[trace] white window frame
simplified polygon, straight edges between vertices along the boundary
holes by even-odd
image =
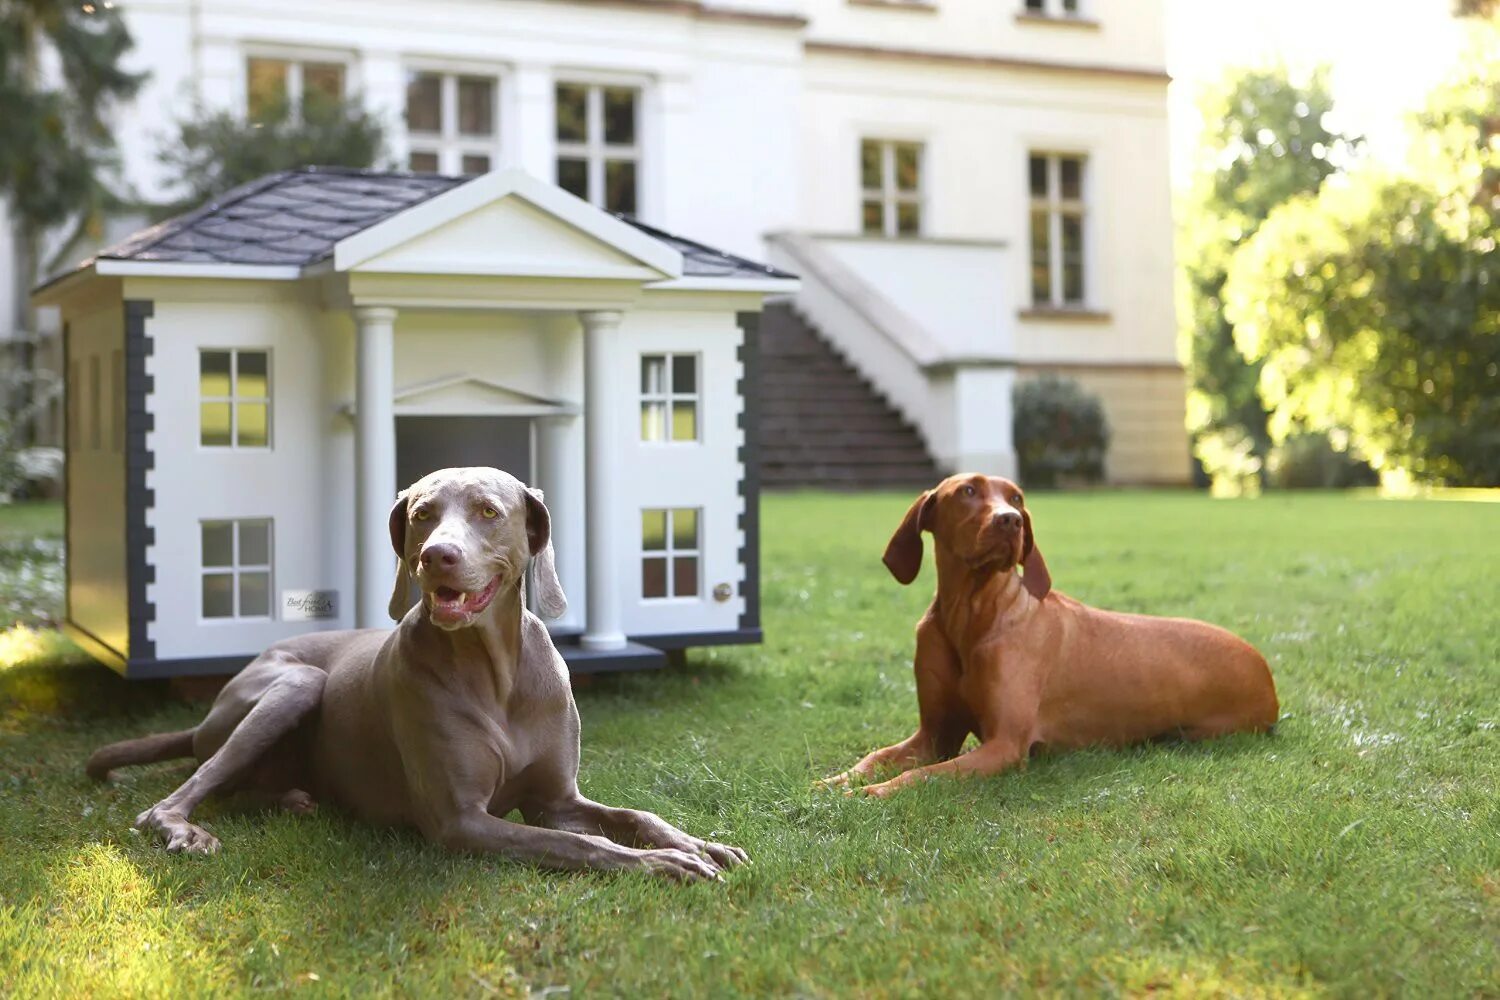
[[[440,77],[440,133],[414,131],[406,124],[405,89],[403,85],[403,106],[401,118],[407,143],[406,166],[410,170],[410,156],[414,153],[435,154],[438,161],[437,174],[452,176],[463,175],[462,160],[465,155],[484,155],[490,160],[490,172],[501,166],[502,129],[506,116],[501,106],[508,90],[505,73],[499,68],[416,61],[403,63],[403,81],[406,74],[426,74]],[[473,136],[459,133],[458,82],[462,78],[484,79],[493,87],[492,110],[494,117],[491,136]]]
[[[1084,310],[1090,302],[1092,284],[1090,246],[1090,227],[1088,206],[1090,194],[1090,157],[1082,152],[1033,149],[1027,152],[1025,180],[1028,197],[1028,235],[1026,256],[1028,297],[1035,308],[1064,310]],[[1044,211],[1048,219],[1049,298],[1044,301],[1036,299],[1031,279],[1032,218],[1036,211]],[[1080,225],[1080,256],[1081,286],[1079,298],[1073,302],[1064,298],[1064,270],[1062,236],[1062,221],[1065,216],[1077,217]],[[1075,199],[1063,198],[1060,167],[1063,160],[1076,160],[1079,164],[1079,197]],[[1046,161],[1046,195],[1039,197],[1030,192],[1030,160],[1039,157]]]
[[[201,346],[198,351],[199,365],[197,369],[198,387],[198,415],[197,442],[200,450],[220,452],[232,450],[256,452],[269,451],[273,448],[275,430],[273,401],[275,390],[273,379],[273,350],[268,347],[227,347]],[[230,353],[230,393],[223,396],[207,396],[202,393],[202,356],[207,353]],[[266,445],[239,445],[238,440],[238,403],[264,403],[266,407]],[[240,353],[258,353],[266,355],[266,396],[240,396],[238,374]],[[230,439],[228,444],[212,445],[203,443],[202,403],[228,403],[230,408]]]
[[[198,589],[199,621],[208,624],[230,622],[265,621],[274,619],[274,557],[275,541],[274,520],[270,517],[247,517],[243,518],[207,518],[199,521],[199,565],[200,584]],[[206,616],[203,602],[203,581],[208,575],[230,575],[234,614],[226,616]],[[245,615],[240,613],[240,579],[242,572],[264,572],[267,580],[267,612],[263,615]],[[240,559],[240,525],[265,523],[267,534],[267,562],[263,564],[241,564]],[[231,536],[231,560],[228,566],[206,566],[203,539],[204,529],[211,525],[229,525]]]
[[[1042,0],[1041,9],[1033,9],[1026,1],[1022,0],[1021,13],[1027,17],[1048,18],[1060,20],[1090,20],[1090,0],[1076,0],[1074,10],[1070,11],[1065,8],[1065,0]]]
[[[558,161],[564,158],[583,159],[586,165],[587,202],[600,208],[605,209],[605,160],[630,160],[635,166],[635,218],[644,216],[645,180],[643,168],[642,143],[645,126],[646,87],[639,80],[611,79],[566,73],[554,78],[552,93],[555,102],[557,88],[563,85],[585,87],[585,142],[565,141],[556,138],[557,114],[554,102],[551,126],[554,139],[553,180],[557,181]],[[629,145],[606,144],[604,136],[603,91],[608,88],[628,88],[635,92],[635,142]]]
[[[255,46],[246,48],[242,51],[240,82],[242,93],[241,104],[247,121],[251,115],[249,79],[249,64],[252,59],[276,60],[288,63],[286,85],[288,107],[292,116],[299,116],[304,92],[303,64],[308,63],[338,64],[342,67],[342,88],[341,99],[347,99],[354,90],[352,78],[353,62],[348,53],[300,48],[282,48]]]
[[[640,367],[644,367],[648,359],[660,358],[664,360],[665,374],[664,389],[660,392],[640,391],[639,402],[643,411],[646,404],[659,403],[663,404],[665,414],[662,426],[664,437],[654,438],[645,436],[645,427],[642,423],[640,441],[642,445],[663,446],[691,446],[701,444],[703,439],[702,428],[702,356],[695,352],[643,351],[640,355]],[[676,403],[692,402],[694,410],[694,438],[679,440],[672,438],[673,408]],[[677,391],[674,382],[674,360],[683,357],[691,358],[694,366],[694,390],[690,392]]]
[[[917,238],[926,234],[927,210],[925,193],[927,166],[927,143],[919,139],[883,138],[863,135],[860,139],[858,169],[860,173],[860,185],[859,230],[866,235],[879,235],[888,238]],[[896,146],[916,146],[918,161],[916,191],[902,191],[897,187],[895,154]],[[865,188],[863,184],[863,148],[866,143],[874,143],[880,147],[880,189]],[[865,201],[879,201],[882,209],[882,228],[880,233],[871,233],[864,228],[863,212]],[[898,206],[903,203],[916,205],[918,212],[918,225],[915,233],[901,233],[899,229]]]
[[[642,519],[649,513],[662,512],[665,516],[665,545],[663,549],[649,550],[645,547],[644,530],[640,542],[640,564],[643,570],[646,559],[665,559],[665,571],[666,595],[658,597],[646,597],[643,584],[641,597],[644,603],[657,604],[666,602],[697,603],[705,600],[704,577],[703,540],[706,536],[703,507],[643,507],[641,511]],[[675,511],[690,510],[695,513],[697,524],[697,545],[690,549],[675,549],[674,528]],[[675,563],[678,557],[693,557],[696,561],[696,593],[689,595],[676,595]]]

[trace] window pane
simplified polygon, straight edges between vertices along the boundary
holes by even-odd
[[[699,548],[698,537],[698,510],[694,508],[673,509],[672,516],[672,547],[676,550],[695,550]]]
[[[696,423],[697,407],[695,402],[673,402],[672,407],[672,441],[693,441],[697,440]]]
[[[649,510],[642,511],[642,544],[643,550],[650,551],[665,550],[666,546],[666,511],[661,509]]]
[[[864,189],[873,191],[882,189],[881,166],[881,143],[864,139],[861,143],[860,157],[861,183]]]
[[[270,562],[270,521],[238,521],[239,539],[239,549],[238,566],[268,566]]]
[[[895,144],[894,150],[896,186],[898,190],[910,192],[920,190],[920,158],[921,148],[919,144],[909,143]]]
[[[1063,10],[1070,14],[1077,14],[1079,11],[1079,0],[1062,0]]]
[[[410,73],[407,78],[406,117],[408,130],[415,132],[440,133],[441,129],[441,76],[433,73]]]
[[[666,404],[662,402],[642,402],[641,407],[641,440],[649,442],[661,442],[666,440]]]
[[[675,355],[672,362],[672,391],[677,394],[696,393],[696,387],[697,355]]]
[[[585,160],[574,158],[559,158],[557,162],[557,184],[565,190],[583,199],[588,200],[587,179],[587,164]]]
[[[230,446],[231,442],[230,416],[231,403],[200,403],[200,445],[214,447]]]
[[[555,92],[556,140],[566,142],[586,142],[586,117],[587,87],[575,84],[557,84]]]
[[[884,232],[883,221],[883,209],[880,201],[872,200],[865,200],[862,205],[862,229],[865,234],[880,234]]]
[[[650,557],[642,560],[642,597],[647,598],[662,598],[667,596],[666,583],[666,559],[662,557]]]
[[[1083,298],[1083,223],[1081,217],[1065,215],[1061,221],[1061,226],[1063,277],[1063,300],[1069,303],[1080,303]]]
[[[225,573],[204,574],[202,585],[202,617],[207,618],[222,618],[233,617],[234,613],[233,575]]]
[[[698,585],[698,559],[694,556],[678,557],[673,560],[673,596],[681,597],[696,596],[699,590]]]
[[[427,152],[418,152],[414,151],[409,154],[408,169],[415,173],[437,173],[439,166],[437,153]]]
[[[492,136],[495,129],[494,95],[495,89],[494,80],[471,77],[460,77],[457,82],[458,98],[458,127],[460,134],[474,136]]]
[[[201,525],[201,532],[203,559],[202,565],[206,568],[219,567],[227,567],[233,565],[233,522],[206,522]]]
[[[226,351],[202,351],[200,355],[200,397],[226,397],[231,394],[230,381],[230,353]]]
[[[1077,158],[1061,158],[1060,163],[1060,182],[1062,198],[1070,200],[1076,200],[1082,198],[1081,185],[1082,161]]]
[[[287,100],[287,89],[288,61],[250,57],[247,61],[247,111],[252,120],[265,118],[283,109]]]
[[[636,183],[636,165],[634,161],[622,160],[608,160],[605,164],[605,202],[603,206],[607,211],[633,215],[637,210]]]
[[[667,391],[665,382],[666,372],[666,357],[662,355],[643,355],[641,361],[641,390],[643,394],[662,394]]]
[[[268,403],[236,403],[237,418],[236,429],[237,444],[241,447],[267,447],[269,443],[268,426]]]
[[[1045,0],[1026,0],[1026,7],[1028,11],[1039,13],[1044,11]]]
[[[344,68],[342,64],[334,63],[304,63],[302,69],[303,86],[302,97],[304,106],[322,103],[326,105],[342,100],[344,93]]]
[[[235,396],[243,398],[265,398],[269,397],[268,384],[268,353],[261,351],[238,351]]]
[[[487,173],[490,169],[490,158],[484,155],[474,154],[466,154],[462,157],[461,164],[462,174],[478,174]]]
[[[1045,210],[1035,210],[1031,213],[1030,234],[1031,248],[1032,296],[1033,302],[1044,303],[1051,301],[1050,250],[1049,215]]]
[[[1045,157],[1033,155],[1029,159],[1029,188],[1031,196],[1044,199],[1047,195],[1047,161]]]
[[[616,87],[605,87],[603,91],[604,139],[607,144],[624,145],[633,145],[636,140],[636,102],[637,92],[634,88]]]
[[[267,572],[248,572],[240,574],[239,615],[261,617],[268,616],[270,603],[269,586],[270,578]]]
[[[916,235],[920,233],[921,227],[921,209],[920,204],[913,202],[901,202],[896,205],[897,221],[897,230],[900,235]]]

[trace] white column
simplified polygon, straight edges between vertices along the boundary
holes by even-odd
[[[580,446],[580,421],[576,415],[542,417],[536,421],[537,457],[537,484],[545,493],[545,500],[551,516],[555,563],[560,583],[568,599],[569,609],[555,625],[569,626],[582,624],[586,609],[584,548],[586,544],[583,450]]]
[[[613,528],[616,519],[611,505],[616,494],[613,488],[617,483],[617,449],[611,447],[610,432],[622,415],[618,414],[608,367],[609,339],[614,336],[621,321],[621,312],[611,310],[580,311],[585,343],[585,476],[587,600],[585,632],[580,642],[587,649],[618,649],[626,645],[619,610],[620,574],[620,547]]]
[[[387,307],[357,307],[354,311],[357,328],[356,443],[356,585],[355,622],[357,627],[377,627],[390,624],[387,609],[395,566],[388,528],[388,513],[397,493],[394,412],[394,325],[397,310]]]

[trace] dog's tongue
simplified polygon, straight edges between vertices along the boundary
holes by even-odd
[[[476,613],[483,610],[492,596],[498,579],[492,581],[484,590],[477,592],[461,592],[451,587],[440,587],[433,591],[434,610],[450,614]]]

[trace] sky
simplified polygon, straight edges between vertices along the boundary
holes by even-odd
[[[1219,81],[1229,67],[1286,64],[1295,78],[1321,63],[1329,65],[1340,130],[1366,135],[1370,157],[1397,163],[1405,151],[1404,114],[1420,106],[1427,92],[1442,79],[1462,47],[1461,30],[1449,15],[1449,0],[1212,0],[1166,0],[1168,70],[1173,78],[1169,93],[1174,186],[1181,187],[1191,174],[1194,148],[1202,125],[1194,97],[1204,85]]]

